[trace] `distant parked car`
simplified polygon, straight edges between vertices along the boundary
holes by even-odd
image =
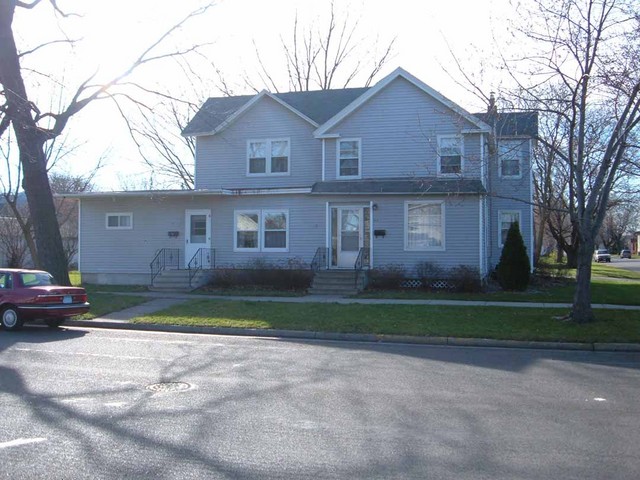
[[[620,258],[625,259],[623,258],[631,259],[631,251],[628,249],[622,249],[620,253]]]
[[[611,256],[608,250],[606,249],[598,249],[594,254],[594,261],[597,262],[605,262],[610,263],[611,261]]]
[[[52,275],[44,271],[19,269],[0,269],[0,322],[2,327],[7,330],[19,330],[25,321],[32,320],[44,320],[46,324],[52,327],[59,327],[67,318],[88,312],[90,307],[85,289],[80,287],[70,287],[56,285]]]

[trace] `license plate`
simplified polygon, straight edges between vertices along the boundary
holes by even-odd
[[[64,304],[68,304],[72,303],[72,296],[68,295],[64,295],[66,296],[63,296],[63,302]]]

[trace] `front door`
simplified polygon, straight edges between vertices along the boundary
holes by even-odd
[[[186,210],[185,215],[185,268],[188,267],[190,261],[200,248],[211,248],[211,210]],[[210,268],[210,255],[202,255],[202,268]]]
[[[338,219],[337,246],[337,267],[342,268],[353,268],[358,257],[359,251],[363,246],[363,207],[337,207]]]

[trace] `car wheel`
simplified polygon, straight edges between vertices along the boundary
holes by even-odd
[[[57,328],[61,326],[64,323],[65,319],[63,318],[54,318],[50,319],[45,319],[45,321],[46,325],[52,328]]]
[[[0,319],[2,327],[6,330],[11,331],[19,330],[22,327],[23,323],[22,319],[21,319],[17,308],[13,306],[7,306],[1,309],[1,317]]]

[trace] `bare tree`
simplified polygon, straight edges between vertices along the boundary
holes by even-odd
[[[17,10],[28,10],[38,7],[43,0],[20,1],[16,0],[0,0],[0,81],[4,101],[0,108],[0,136],[11,127],[14,131],[23,173],[23,186],[29,204],[40,266],[50,271],[62,284],[70,284],[62,240],[55,212],[55,206],[47,174],[47,159],[45,150],[48,142],[62,134],[71,118],[95,100],[109,97],[109,91],[137,68],[150,62],[188,53],[197,47],[169,53],[157,53],[157,47],[190,19],[205,12],[211,5],[206,6],[189,14],[164,33],[138,56],[126,70],[100,85],[93,84],[93,77],[88,78],[77,87],[70,101],[57,111],[43,112],[31,99],[25,83],[21,61],[28,52],[19,52],[13,29],[13,21]],[[56,15],[63,17],[69,16],[58,7],[56,0],[48,0]],[[41,47],[49,46],[51,42]]]
[[[577,244],[577,282],[573,304],[569,318],[578,323],[589,322],[595,318],[591,305],[591,259],[596,239],[606,213],[611,193],[623,168],[632,168],[632,159],[637,153],[638,125],[640,121],[640,20],[637,3],[623,0],[535,0],[533,10],[526,13],[529,24],[523,32],[530,40],[532,51],[525,60],[534,69],[527,75],[527,83],[521,81],[514,95],[530,104],[536,104],[540,113],[554,119],[561,125],[564,137],[557,145],[542,137],[538,140],[552,152],[567,176],[566,208]],[[518,81],[515,66],[510,71]],[[556,94],[546,95],[551,90]]]
[[[611,205],[604,219],[599,235],[600,240],[605,247],[609,249],[611,253],[619,253],[620,250],[626,247],[625,242],[625,238],[632,228],[637,224],[640,214],[637,207],[638,203],[638,198],[618,198],[612,199]]]
[[[325,26],[317,28],[314,24],[306,27],[300,25],[297,13],[294,21],[290,39],[281,38],[281,42],[288,79],[287,89],[294,91],[324,90],[334,88],[346,88],[354,81],[358,79],[363,86],[370,86],[374,79],[393,56],[395,39],[379,47],[378,39],[365,38],[359,34],[359,21],[354,21],[346,14],[341,19],[332,0],[330,8],[329,18]],[[259,68],[256,73],[258,81],[254,80],[253,74],[244,74],[245,85],[257,92],[265,87],[274,92],[282,91],[277,78],[264,59],[258,47],[254,42],[257,61]],[[230,93],[229,86],[220,75],[221,91]]]

